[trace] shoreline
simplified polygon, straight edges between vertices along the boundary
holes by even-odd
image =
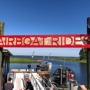
[[[77,62],[82,63],[86,63],[86,60],[85,59],[81,60],[78,58],[52,58],[52,60],[56,60],[65,61],[63,60],[70,62]]]
[[[38,63],[38,60],[34,60],[23,58],[10,58],[10,63]],[[70,62],[75,62],[82,63],[86,63],[86,60],[85,59],[81,60],[78,58],[51,58],[51,60],[57,60]]]
[[[38,61],[37,60],[33,60],[24,58],[10,58],[10,63],[38,63]]]

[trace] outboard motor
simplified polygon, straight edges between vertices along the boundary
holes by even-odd
[[[44,71],[49,71],[50,72],[52,68],[52,63],[47,61],[43,61],[43,62],[36,66],[38,67],[35,69],[39,70]]]
[[[48,62],[47,68],[48,66],[48,71],[51,72],[52,68],[52,63],[50,62]]]

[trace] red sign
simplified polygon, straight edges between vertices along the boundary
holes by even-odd
[[[82,34],[83,35],[77,34],[72,34],[70,35],[10,35],[0,36],[0,47],[24,47],[28,48],[26,47],[33,48],[90,48],[90,45],[86,43],[89,43],[90,41],[89,39],[90,35]]]

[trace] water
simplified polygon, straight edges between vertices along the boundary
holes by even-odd
[[[84,64],[73,62],[66,62],[55,60],[50,60],[51,63],[52,61],[53,67],[52,65],[52,70],[50,74],[51,76],[55,70],[60,66],[58,65],[62,65],[69,66],[71,68],[73,68],[71,69],[75,72],[77,81],[80,83],[78,84],[82,84],[87,85],[87,71],[86,64]],[[18,63],[20,64],[16,63],[11,63],[10,65],[10,69],[16,68],[17,69],[21,68],[26,69],[27,68],[27,64],[22,64]],[[36,63],[32,63],[32,68],[36,68],[34,67],[38,64]]]

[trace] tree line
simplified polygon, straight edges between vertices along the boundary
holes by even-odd
[[[86,61],[87,49],[86,48],[82,48],[81,50],[80,48],[79,55],[80,60],[81,60],[85,59]]]

